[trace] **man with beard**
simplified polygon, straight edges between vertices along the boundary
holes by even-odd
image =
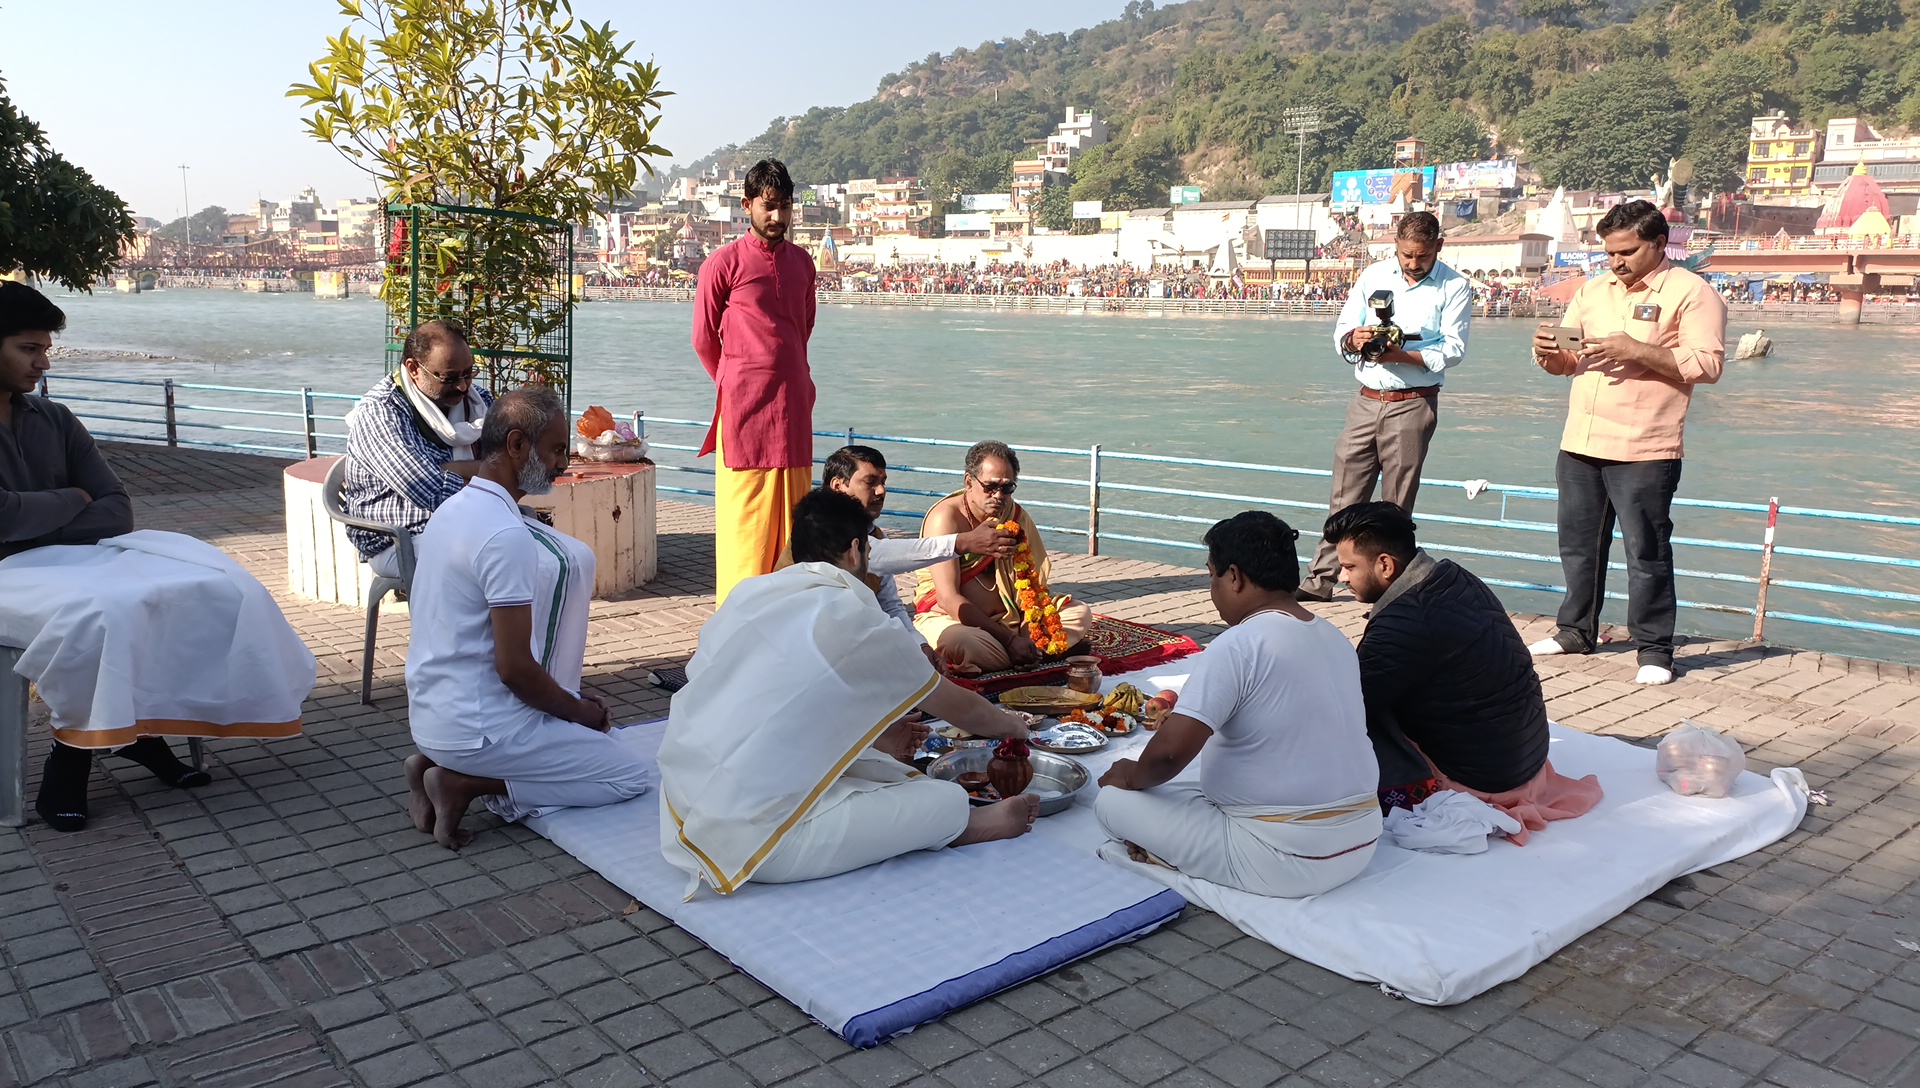
[[[815,267],[806,251],[786,241],[793,210],[794,185],[784,164],[769,158],[748,170],[741,202],[752,227],[746,235],[718,249],[700,268],[692,336],[693,347],[716,387],[716,414],[699,455],[716,454],[715,604],[717,608],[740,581],[773,571],[788,541],[792,508],[810,490],[813,459],[812,414],[816,394],[806,353],[816,314]]]
[[[472,839],[458,825],[475,799],[509,822],[562,807],[592,807],[629,799],[649,788],[650,765],[607,734],[613,723],[604,702],[580,691],[595,559],[589,547],[522,514],[519,498],[547,493],[568,465],[569,420],[560,399],[548,390],[522,389],[501,395],[487,415],[475,449],[480,466],[466,487],[437,508],[418,540],[411,637],[406,668],[412,738],[420,752],[406,760],[414,825],[452,850]]]

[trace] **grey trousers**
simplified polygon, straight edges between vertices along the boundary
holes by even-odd
[[[1389,403],[1370,399],[1356,392],[1348,407],[1346,426],[1335,443],[1330,514],[1358,503],[1373,501],[1377,485],[1382,499],[1412,512],[1422,468],[1437,421],[1437,396],[1412,398]],[[1339,570],[1335,547],[1322,541],[1317,550],[1301,587],[1315,593],[1332,593],[1338,580]]]

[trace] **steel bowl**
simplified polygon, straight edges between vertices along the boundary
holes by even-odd
[[[1038,794],[1041,800],[1039,814],[1044,817],[1064,810],[1073,804],[1075,794],[1089,783],[1091,776],[1085,765],[1070,757],[1033,750],[1028,757],[1035,774],[1025,793]],[[926,772],[930,777],[945,781],[954,781],[958,775],[972,771],[985,772],[993,754],[992,747],[969,747],[947,752],[929,765]]]

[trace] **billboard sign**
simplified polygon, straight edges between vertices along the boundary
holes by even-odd
[[[1437,167],[1433,185],[1437,192],[1459,192],[1493,188],[1510,189],[1517,186],[1517,162],[1513,158],[1473,162],[1463,162],[1444,164]]]
[[[1007,193],[989,193],[985,194],[963,194],[960,198],[960,206],[964,212],[990,212],[1010,210],[1012,201],[1011,195]]]
[[[1169,204],[1176,206],[1187,204],[1196,204],[1202,201],[1202,187],[1190,185],[1183,186],[1171,186],[1169,192]]]
[[[1103,214],[1103,201],[1073,201],[1072,206],[1072,219],[1100,219]]]
[[[1338,171],[1334,174],[1330,205],[1335,210],[1352,211],[1366,205],[1387,205],[1404,192],[1413,199],[1425,200],[1433,191],[1437,167],[1428,166],[1418,170],[1398,170],[1390,169],[1347,171]]]
[[[950,213],[945,216],[945,229],[949,234],[974,232],[987,233],[992,231],[992,214],[984,212]]]
[[[1555,253],[1553,262],[1555,267],[1589,269],[1607,264],[1608,259],[1605,251],[1595,252],[1572,251]]]

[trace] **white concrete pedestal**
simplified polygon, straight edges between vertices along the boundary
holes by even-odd
[[[551,514],[554,528],[587,544],[596,555],[597,569],[593,595],[597,598],[620,594],[652,581],[657,573],[656,467],[650,464],[600,464],[575,460],[548,495],[523,497],[522,504]]]
[[[649,464],[598,464],[575,462],[549,495],[524,498],[523,505],[549,512],[557,529],[586,543],[595,552],[597,568],[593,597],[607,597],[649,583],[657,574],[656,468]],[[292,463],[284,472],[289,592],[308,599],[363,608],[372,576],[340,525],[328,518],[321,501],[322,484],[336,457],[323,457]],[[386,607],[400,607],[389,597]]]

